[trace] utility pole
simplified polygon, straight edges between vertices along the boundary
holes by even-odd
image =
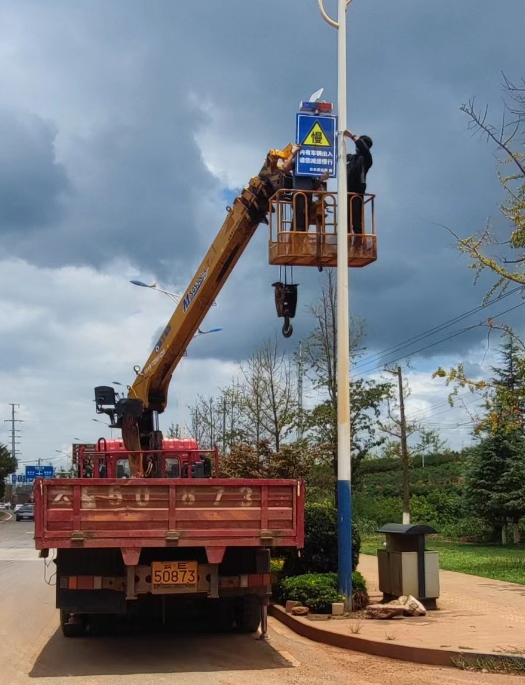
[[[17,444],[21,444],[16,440],[17,434],[21,432],[16,428],[16,423],[24,422],[22,420],[16,419],[16,408],[21,406],[19,404],[13,403],[9,403],[11,407],[11,419],[4,420],[4,422],[11,423],[11,455],[15,459],[18,452],[16,448]]]
[[[402,370],[399,365],[395,370],[388,370],[393,374],[397,376],[398,380],[399,401],[400,413],[400,436],[401,454],[403,477],[403,524],[407,525],[410,524],[410,505],[409,482],[409,462],[407,442],[407,434],[405,413],[404,400]]]
[[[226,455],[226,397],[227,396],[223,395],[222,419],[222,456]]]
[[[299,415],[298,434],[298,438],[300,441],[303,437],[303,369],[302,346],[302,341],[299,342],[298,363],[298,385],[297,389],[298,393],[298,409]]]

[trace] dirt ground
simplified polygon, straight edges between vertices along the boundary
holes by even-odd
[[[170,634],[135,634],[65,640],[60,633],[53,586],[44,581],[44,563],[33,549],[33,524],[9,520],[0,524],[0,685],[26,685],[40,681],[55,685],[345,685],[425,685],[432,683],[447,685],[467,685],[480,683],[488,685],[525,685],[525,678],[459,671],[452,668],[430,668],[336,649],[311,642],[298,636],[274,620],[270,618],[270,640],[265,642],[248,635]]]

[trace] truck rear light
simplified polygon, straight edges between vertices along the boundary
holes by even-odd
[[[262,586],[262,574],[251,574],[248,578],[248,586],[251,587],[258,587]]]
[[[93,590],[102,589],[103,585],[103,578],[100,576],[72,576],[68,577],[60,577],[60,589],[79,590]]]
[[[93,589],[94,585],[94,580],[93,576],[77,576],[77,590],[89,590]]]

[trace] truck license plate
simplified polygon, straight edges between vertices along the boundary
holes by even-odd
[[[173,587],[197,589],[198,580],[198,566],[197,562],[180,561],[178,562],[152,562],[152,584],[153,590]]]

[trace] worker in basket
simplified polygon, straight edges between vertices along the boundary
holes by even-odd
[[[356,153],[347,155],[347,192],[355,194],[349,198],[348,232],[361,235],[363,232],[363,197],[366,190],[366,182],[367,174],[372,166],[373,162],[372,156],[370,152],[373,142],[371,138],[365,135],[358,137],[350,131],[346,130],[345,135],[349,137],[355,142],[356,148]]]

